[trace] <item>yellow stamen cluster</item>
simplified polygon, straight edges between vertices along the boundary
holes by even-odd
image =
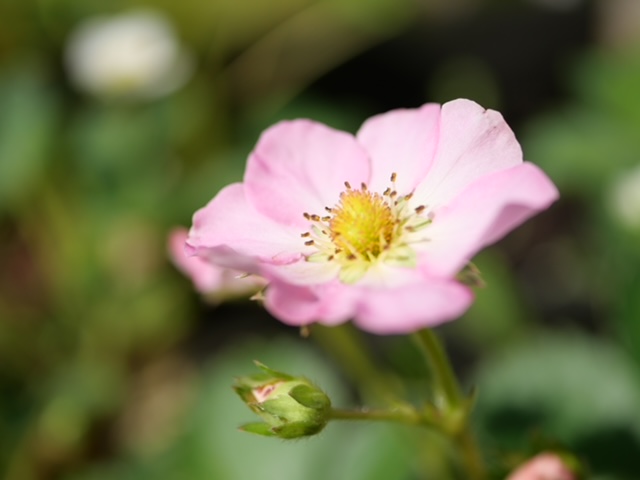
[[[399,196],[395,188],[396,173],[391,175],[392,187],[387,188],[382,194],[369,191],[367,185],[362,183],[359,189],[353,189],[349,183],[345,182],[346,190],[341,193],[338,204],[332,208],[326,207],[327,216],[304,213],[304,217],[312,223],[311,230],[302,234],[306,246],[316,246],[318,251],[308,256],[307,261],[317,262],[334,261],[340,265],[340,279],[346,283],[353,283],[360,279],[374,263],[383,262],[408,267],[415,266],[415,253],[409,244],[428,239],[422,237],[416,238],[414,234],[431,223],[430,217],[421,215],[426,211],[426,207],[422,205],[412,209],[409,204],[412,194]]]

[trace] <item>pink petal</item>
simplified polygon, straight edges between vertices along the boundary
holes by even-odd
[[[297,286],[272,280],[265,294],[265,306],[268,311],[286,324],[298,326],[310,324],[316,322],[327,325],[337,325],[350,319],[355,311],[356,291],[353,287],[343,285],[338,282],[329,283],[313,286]]]
[[[411,192],[425,176],[431,165],[434,153],[438,144],[438,133],[440,121],[440,104],[427,104],[418,109],[401,109],[392,111],[372,117],[365,122],[357,134],[357,139],[366,149],[370,156],[372,164],[372,175],[370,183],[371,190],[382,191],[390,184],[389,180],[392,173],[397,173],[396,187],[401,194]]]
[[[270,279],[277,280],[291,284],[300,286],[321,284],[330,282],[337,278],[340,268],[339,264],[335,262],[310,262],[303,260],[297,262],[285,264],[263,265],[261,271],[264,276]]]
[[[276,124],[263,133],[248,161],[244,179],[249,201],[263,214],[281,223],[306,228],[308,223],[301,214],[305,212],[322,215],[325,207],[333,207],[338,201],[338,195],[345,189],[344,182],[348,180],[354,187],[369,180],[369,160],[366,153],[353,136],[309,120],[294,120]]]
[[[373,288],[342,284],[335,282],[312,286],[296,286],[272,280],[266,292],[265,306],[275,317],[290,325],[306,325],[316,322],[327,325],[335,325],[351,319],[363,330],[378,334],[395,334],[408,333],[427,326],[433,326],[457,318],[469,307],[473,300],[473,294],[469,288],[456,282],[444,279],[430,279],[418,284],[407,285],[397,288]]]
[[[207,205],[195,213],[187,242],[188,253],[209,259],[222,266],[259,274],[258,262],[264,262],[268,264],[286,264],[300,260],[305,249],[304,242],[297,229],[281,225],[259,213],[246,201],[244,185],[240,184],[233,184],[226,187]]]
[[[169,253],[173,262],[179,270],[191,279],[196,289],[202,293],[207,293],[219,289],[222,282],[222,268],[213,265],[209,263],[201,258],[193,256],[187,256],[185,249],[185,244],[188,234],[186,228],[176,228],[170,233],[168,243]]]
[[[473,293],[469,288],[454,281],[443,279],[431,279],[421,283],[408,285],[394,289],[369,289],[362,295],[354,321],[361,329],[377,334],[406,334],[427,327],[432,327],[457,318],[467,310],[473,301]]]
[[[453,276],[482,248],[497,241],[513,229],[540,211],[549,207],[558,197],[558,192],[554,185],[540,169],[531,163],[523,164],[485,176],[469,186],[450,204],[435,211],[435,216],[432,224],[424,230],[429,239],[420,257],[420,263],[430,275],[443,276]]]
[[[339,199],[339,193],[345,189],[344,182],[348,180],[354,187],[369,180],[370,169],[367,154],[351,135],[309,120],[293,120],[279,123],[265,131],[249,158],[245,175],[246,197],[261,213],[282,224],[296,226],[303,230],[307,228],[309,222],[302,217],[304,212],[323,215],[325,206],[333,207]]]
[[[416,188],[415,197],[418,201],[432,207],[446,204],[467,186],[479,178],[490,173],[514,166],[522,163],[522,151],[512,131],[498,112],[485,109],[470,100],[459,99],[443,105],[441,111],[438,146],[433,161],[424,181]]]
[[[574,480],[575,476],[567,467],[557,455],[550,453],[542,453],[527,462],[521,466],[509,476],[507,480]]]

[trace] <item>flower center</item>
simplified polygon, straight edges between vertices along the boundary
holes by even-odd
[[[364,189],[360,190],[348,190],[340,195],[340,203],[332,210],[333,216],[329,222],[330,235],[336,247],[354,255],[359,255],[365,258],[377,258],[391,242],[395,232],[396,220],[390,207],[382,196]]]
[[[307,261],[316,262],[336,262],[341,266],[339,277],[344,283],[354,283],[362,277],[370,267],[379,262],[407,267],[414,267],[416,262],[415,254],[411,244],[428,240],[418,232],[431,223],[431,214],[424,215],[426,207],[422,205],[412,209],[408,206],[412,193],[400,197],[395,188],[396,174],[391,174],[392,185],[381,194],[369,191],[366,184],[362,183],[360,189],[353,189],[349,183],[345,182],[346,190],[340,194],[339,201],[333,208],[326,207],[327,216],[304,213],[304,217],[311,222],[311,231],[302,234],[306,246],[315,246],[318,251],[307,256]]]

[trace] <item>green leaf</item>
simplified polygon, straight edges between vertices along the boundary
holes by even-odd
[[[38,181],[55,154],[54,144],[60,112],[59,99],[45,77],[45,73],[35,65],[22,65],[3,72],[0,78],[0,210],[22,200],[36,187]]]

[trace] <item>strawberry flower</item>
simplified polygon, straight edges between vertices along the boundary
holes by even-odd
[[[459,317],[473,301],[472,289],[456,280],[456,276],[479,250],[497,240],[557,199],[558,191],[543,172],[531,163],[523,162],[521,149],[513,133],[498,112],[487,110],[472,101],[460,99],[441,105],[427,104],[417,109],[394,110],[368,119],[355,136],[309,120],[283,121],[264,131],[249,159],[243,183],[229,185],[195,215],[187,242],[187,252],[218,265],[260,275],[270,280],[265,295],[265,306],[274,316],[293,326],[317,322],[333,326],[351,319],[362,329],[379,334],[407,333]]]

